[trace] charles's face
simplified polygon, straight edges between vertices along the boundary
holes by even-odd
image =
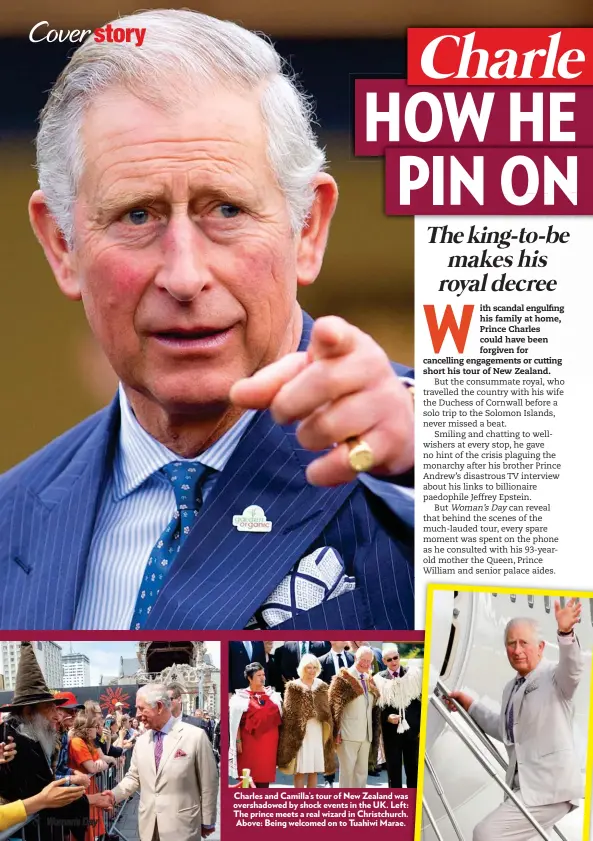
[[[150,729],[159,729],[163,719],[163,705],[159,702],[156,703],[155,707],[151,707],[143,698],[139,697],[137,700],[137,711],[139,719],[143,722],[146,727]]]
[[[511,627],[507,635],[506,644],[507,656],[511,665],[521,676],[525,676],[535,669],[542,658],[545,643],[536,641],[533,629],[529,624],[518,624]]]
[[[296,304],[297,281],[310,282],[298,272],[302,236],[292,235],[286,202],[267,162],[265,134],[257,92],[238,94],[215,88],[172,114],[144,103],[124,90],[111,90],[95,99],[82,127],[86,164],[75,206],[75,242],[62,288],[71,297],[81,297],[91,326],[118,375],[132,395],[138,392],[170,413],[206,413],[227,404],[230,385],[295,348],[300,334],[300,314]]]
[[[372,667],[374,658],[372,654],[365,654],[359,658],[356,664],[357,669],[361,672],[369,672]]]

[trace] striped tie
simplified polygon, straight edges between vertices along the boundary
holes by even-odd
[[[173,462],[163,467],[160,472],[167,477],[172,484],[178,509],[151,552],[140,587],[131,624],[131,630],[140,630],[144,628],[162,586],[180,548],[185,541],[197,517],[202,504],[202,486],[207,477],[212,474],[212,469],[198,462]]]
[[[157,772],[158,772],[160,762],[162,757],[163,749],[163,732],[159,730],[160,731],[154,731],[154,746],[155,764]]]

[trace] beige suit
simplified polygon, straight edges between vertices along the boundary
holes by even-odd
[[[509,740],[507,730],[508,706],[516,679],[509,682],[503,690],[501,712],[495,712],[479,702],[474,702],[469,709],[470,715],[488,735],[503,742],[507,750],[509,762],[506,781],[511,788],[519,786],[518,796],[545,828],[551,826],[570,810],[572,801],[584,797],[584,785],[578,753],[574,741],[572,726],[574,714],[573,698],[584,671],[584,662],[577,638],[558,637],[559,661],[556,665],[543,661],[528,675],[525,682],[512,696],[514,727],[514,743]],[[474,830],[474,841],[497,841],[501,839],[531,840],[535,832],[511,801],[507,801],[484,819]]]
[[[208,737],[202,729],[182,722],[176,722],[164,738],[162,755],[157,773],[155,761],[153,731],[148,731],[139,737],[134,748],[130,769],[122,781],[114,790],[116,802],[127,798],[140,789],[139,821],[140,841],[153,841],[153,837],[159,837],[161,841],[193,841],[201,837],[201,825],[215,825],[218,784],[218,773]]]
[[[341,744],[337,748],[340,768],[339,773],[339,788],[362,788],[366,787],[368,775],[368,760],[373,736],[372,713],[375,700],[373,694],[369,691],[360,695],[345,706],[340,725]],[[346,671],[360,682],[360,672],[353,666]],[[365,675],[365,680],[368,686],[368,675]]]

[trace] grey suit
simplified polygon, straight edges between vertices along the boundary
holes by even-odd
[[[376,700],[370,690],[361,694],[345,706],[340,726],[341,743],[336,747],[340,765],[339,784],[340,788],[366,788],[368,771],[368,759],[373,738],[373,708]],[[360,674],[354,665],[347,670],[358,683],[360,679]],[[369,675],[365,674],[365,680],[369,680]]]
[[[506,781],[511,788],[516,788],[518,783],[521,800],[542,824],[550,827],[571,809],[571,802],[585,796],[579,758],[574,743],[572,727],[574,712],[573,698],[584,670],[584,662],[577,638],[559,637],[559,660],[557,664],[541,661],[535,669],[527,675],[524,684],[513,693],[514,742],[510,741],[507,731],[508,715],[507,708],[515,683],[515,677],[503,689],[501,710],[497,713],[480,702],[474,702],[469,709],[469,714],[488,735],[503,742],[507,751],[509,762]],[[530,839],[535,832],[511,801],[507,801],[474,829],[474,841],[489,841],[493,839]]]

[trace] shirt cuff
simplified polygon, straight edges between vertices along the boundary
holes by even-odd
[[[574,633],[574,628],[570,635],[557,635],[558,644],[562,646],[571,645],[575,641],[576,637]]]
[[[202,829],[211,830],[215,829],[216,824],[202,824]]]

